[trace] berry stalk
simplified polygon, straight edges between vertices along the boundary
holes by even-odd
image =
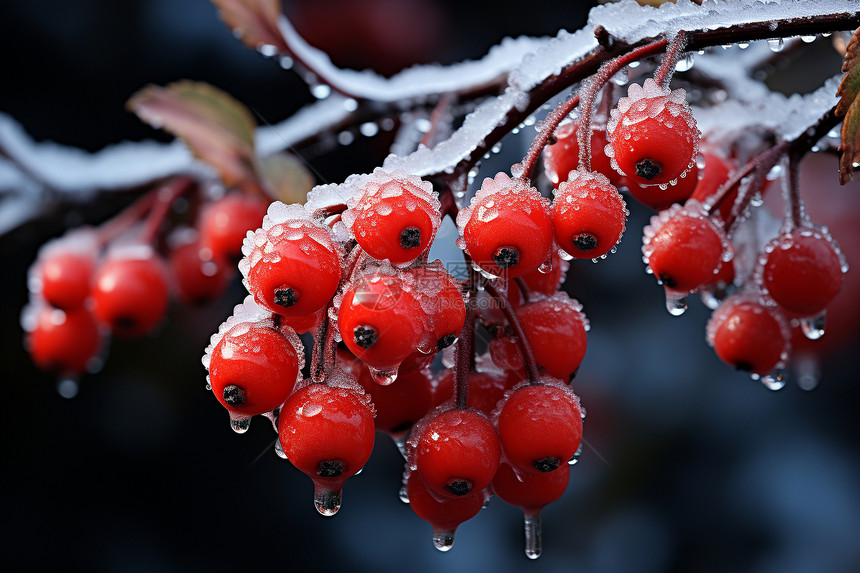
[[[488,294],[494,299],[511,327],[518,342],[519,347],[530,383],[536,383],[540,378],[538,367],[534,355],[523,330],[514,312],[509,305],[507,300],[491,282],[485,282],[483,286]]]

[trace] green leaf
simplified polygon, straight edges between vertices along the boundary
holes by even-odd
[[[840,184],[845,185],[853,176],[853,172],[857,169],[854,165],[860,162],[860,96],[860,38],[860,27],[854,33],[846,48],[845,58],[841,69],[845,74],[837,91],[837,95],[840,99],[835,109],[836,116],[844,116],[841,132]]]
[[[286,51],[286,45],[277,27],[277,19],[281,13],[278,0],[212,0],[213,4],[218,8],[219,16],[239,37],[247,46],[257,49],[264,45],[272,45],[280,51]]]
[[[164,87],[147,86],[131,98],[126,106],[144,121],[157,128],[161,128],[184,140],[196,157],[214,167],[226,185],[242,187],[249,185],[254,186],[258,180],[254,160],[254,134],[256,125],[249,111],[240,103],[224,92],[206,83],[186,81],[180,81]]]
[[[271,197],[286,203],[305,203],[307,194],[315,184],[314,177],[299,159],[294,156],[283,152],[270,155],[259,160],[259,169],[264,183]]]

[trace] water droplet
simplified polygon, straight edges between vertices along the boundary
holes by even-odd
[[[283,69],[288,70],[292,68],[294,64],[294,60],[290,57],[285,55],[279,59],[279,64]]]
[[[286,460],[288,459],[280,443],[280,439],[275,441],[274,449],[277,456],[282,459]]]
[[[813,390],[817,386],[820,379],[821,371],[819,360],[815,355],[803,355],[796,359],[793,365],[795,374],[797,378],[798,384],[801,389],[807,391]]]
[[[628,68],[624,66],[619,72],[612,76],[611,81],[617,85],[622,86],[627,85],[629,81],[629,75]]]
[[[271,57],[275,56],[278,52],[278,48],[276,46],[269,44],[261,44],[258,48],[258,52],[265,57]]]
[[[524,549],[526,556],[530,559],[537,559],[542,554],[542,527],[541,518],[539,513],[534,514],[524,513],[524,529],[525,545]]]
[[[385,386],[392,384],[397,378],[398,372],[396,368],[392,370],[387,371],[383,371],[377,370],[373,368],[369,368],[371,376],[376,383]]]
[[[747,49],[750,45],[749,43],[739,43],[738,46],[741,50],[743,50]]]
[[[400,489],[398,494],[399,496],[400,501],[406,504],[409,504],[410,502],[406,485],[403,485]]]
[[[777,39],[771,39],[767,40],[768,46],[772,52],[778,53],[784,50],[784,41],[781,37]]]
[[[800,36],[801,40],[805,43],[811,43],[815,41],[817,37],[816,35],[811,35],[807,36]]]
[[[568,460],[568,465],[572,466],[577,464],[581,456],[583,449],[583,444],[581,441],[579,445],[573,456]]]
[[[310,87],[312,95],[316,98],[321,100],[327,98],[331,93],[331,89],[329,85],[323,84],[317,84]]]
[[[778,367],[774,371],[769,374],[760,377],[760,381],[768,390],[775,391],[782,389],[785,385],[784,370]]]
[[[354,140],[354,136],[351,132],[347,131],[341,131],[337,136],[337,140],[340,145],[345,146],[350,145]]]
[[[685,72],[693,68],[694,64],[694,53],[688,53],[685,58],[681,59],[676,63],[675,70],[678,72]]]
[[[680,295],[666,289],[666,307],[668,312],[673,316],[681,316],[687,310],[686,295]]]
[[[332,490],[315,483],[314,500],[314,504],[317,512],[326,517],[330,517],[336,514],[340,508],[342,503],[342,490]]]
[[[800,319],[801,330],[806,337],[811,340],[817,340],[823,336],[825,332],[826,312],[823,312],[817,316],[804,318]]]
[[[57,385],[57,391],[62,398],[70,399],[76,397],[79,391],[79,385],[77,381],[73,379],[68,378],[59,381]]]
[[[438,531],[434,530],[433,537],[433,543],[437,550],[444,552],[448,551],[453,547],[454,541],[454,530]]]
[[[379,127],[376,123],[372,122],[366,122],[361,124],[359,128],[359,132],[366,137],[372,137],[376,135],[379,131]]]
[[[250,426],[251,421],[251,417],[244,418],[238,417],[233,417],[233,414],[231,414],[230,423],[231,429],[238,434],[243,434],[247,432]]]

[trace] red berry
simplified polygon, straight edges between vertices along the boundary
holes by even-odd
[[[233,192],[206,205],[201,211],[198,223],[201,245],[204,250],[204,258],[219,258],[225,260],[237,260],[241,255],[242,245],[248,231],[257,228],[266,213],[268,202],[261,198],[237,192]]]
[[[512,371],[525,378],[525,373],[524,364],[519,345],[515,337],[509,336],[499,336],[494,338],[490,341],[488,349],[493,362],[497,367],[507,371]]]
[[[419,347],[422,352],[431,354],[450,346],[458,337],[464,325],[466,313],[461,287],[452,276],[445,271],[437,260],[434,264],[409,270],[402,275],[403,280],[410,284],[411,288],[419,304],[424,323],[424,335]]]
[[[511,178],[500,172],[494,179],[485,179],[481,187],[468,208],[461,210],[457,218],[457,223],[462,239],[461,243],[476,264],[489,273],[498,276],[516,277],[538,268],[547,259],[552,245],[552,227],[545,198],[525,181]]]
[[[579,168],[579,149],[577,137],[579,122],[568,122],[558,127],[555,133],[556,142],[545,147],[543,154],[544,166],[547,176],[555,188],[568,179],[569,173]],[[621,179],[612,167],[610,158],[604,153],[607,142],[606,132],[605,128],[591,125],[591,169],[604,175],[614,182]]]
[[[95,252],[65,251],[58,248],[38,260],[38,275],[41,285],[41,294],[48,303],[55,307],[63,309],[72,309],[82,307],[86,299],[90,296],[95,268]]]
[[[839,292],[843,282],[843,265],[837,249],[833,242],[820,232],[809,229],[797,229],[786,233],[782,234],[765,247],[761,273],[762,285],[773,300],[790,313],[797,316],[813,316],[821,313]]]
[[[681,292],[689,292],[705,284],[711,284],[722,265],[727,243],[723,231],[705,216],[701,215],[698,209],[698,202],[683,208],[676,206],[652,217],[650,225],[645,228],[642,250],[650,270],[669,289]]]
[[[98,354],[100,347],[100,339],[99,330],[95,319],[90,311],[82,308],[76,309],[62,310],[45,307],[35,312],[32,324],[24,324],[27,328],[27,346],[32,359],[40,369],[62,375],[76,375],[84,373],[90,360]]]
[[[281,447],[288,460],[296,467],[312,479],[315,486],[315,506],[322,515],[333,515],[340,507],[341,489],[345,480],[359,471],[369,459],[373,448],[375,432],[372,407],[366,394],[357,386],[332,386],[324,384],[310,384],[295,391],[284,404],[279,413],[278,431]]]
[[[770,373],[782,359],[785,353],[790,335],[786,324],[770,309],[753,300],[747,299],[739,295],[735,295],[726,300],[713,314],[707,326],[707,338],[717,354],[723,361],[737,369],[763,375]]]
[[[583,426],[579,401],[570,388],[559,381],[544,379],[541,384],[525,385],[514,390],[507,398],[495,418],[504,455],[504,461],[508,463],[517,471],[525,474],[539,472],[552,472],[568,462],[575,454],[581,442]]]
[[[541,299],[522,306],[518,309],[516,314],[534,355],[537,364],[548,372],[552,377],[567,380],[574,374],[581,364],[586,351],[588,322],[583,313],[581,304],[564,293],[560,292],[551,297]]]
[[[263,226],[248,238],[242,250],[246,256],[239,262],[239,267],[245,277],[248,288],[260,305],[275,313],[288,317],[304,317],[314,313],[328,304],[337,290],[341,276],[340,258],[329,234],[329,230],[305,218],[293,217],[297,215],[305,216],[301,206],[289,206],[282,211],[276,207],[284,205],[276,202],[264,221]]]
[[[290,338],[274,328],[270,319],[254,323],[240,322],[224,333],[212,351],[208,367],[210,384],[216,397],[229,412],[248,417],[271,411],[281,406],[295,386],[299,374],[301,343],[294,335]]]
[[[508,504],[522,508],[527,515],[537,515],[543,507],[561,498],[569,483],[569,465],[565,463],[560,465],[556,471],[521,474],[517,474],[511,466],[502,462],[492,484],[493,493]]]
[[[406,480],[406,491],[411,509],[421,518],[433,526],[433,542],[437,549],[447,551],[453,545],[455,529],[462,523],[477,515],[483,506],[485,497],[484,492],[477,490],[459,497],[440,499],[433,495],[421,478],[416,472],[411,472]]]
[[[171,251],[168,261],[175,280],[179,297],[183,302],[191,304],[201,304],[209,302],[219,297],[226,288],[230,277],[230,271],[221,259],[203,260],[200,256],[201,247],[197,240],[179,245]]]
[[[403,264],[413,261],[429,247],[441,222],[440,205],[430,183],[424,182],[419,178],[400,172],[392,174],[377,171],[375,179],[367,182],[349,202],[349,209],[343,215],[343,221],[351,230],[356,240],[366,253],[378,260],[388,259],[392,264]]]
[[[433,378],[428,370],[414,370],[408,373],[400,372],[395,382],[386,386],[376,383],[365,365],[345,350],[338,350],[338,363],[356,379],[370,397],[375,407],[376,415],[374,420],[376,429],[398,438],[404,437],[411,427],[426,415],[433,406]]]
[[[474,410],[454,409],[432,414],[417,427],[409,441],[408,459],[433,494],[442,499],[463,496],[483,489],[489,485],[498,468],[501,453],[497,433],[486,416]]]
[[[693,166],[698,147],[699,133],[690,109],[686,102],[684,89],[672,91],[661,87],[649,77],[641,88],[638,84],[631,84],[628,97],[621,98],[612,113],[607,126],[614,163],[630,182],[645,185],[667,184],[676,179]]]
[[[571,257],[580,258],[597,258],[606,254],[617,245],[624,230],[627,211],[625,203],[619,192],[606,177],[594,172],[573,171],[568,180],[562,184],[556,192],[552,207],[552,222],[556,244]]]
[[[397,276],[381,273],[373,273],[362,277],[345,293],[339,309],[338,326],[342,339],[353,354],[377,371],[396,371],[399,364],[416,349],[423,332],[416,297]]]
[[[695,163],[690,170],[677,179],[676,185],[665,184],[661,185],[642,185],[631,180],[625,182],[626,187],[634,198],[641,203],[657,211],[665,209],[675,203],[683,204],[693,193],[698,183],[699,170]]]
[[[99,268],[94,281],[93,294],[96,318],[109,326],[113,334],[122,337],[137,337],[146,334],[162,321],[167,308],[169,292],[164,264],[146,247],[140,246],[140,252],[129,252],[108,258]]]

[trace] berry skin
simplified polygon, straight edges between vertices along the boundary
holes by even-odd
[[[216,398],[229,412],[247,417],[271,411],[281,406],[295,386],[299,372],[299,359],[293,341],[266,322],[255,324],[239,323],[226,332],[213,350],[209,365],[209,381]]]
[[[483,491],[474,491],[462,496],[450,498],[440,499],[433,495],[417,473],[412,472],[406,480],[406,490],[410,506],[419,517],[433,526],[433,539],[435,547],[443,552],[449,550],[453,544],[455,531],[458,526],[478,514],[483,507],[485,496]]]
[[[557,470],[546,473],[531,473],[518,475],[511,466],[502,462],[492,484],[493,493],[507,503],[522,508],[527,515],[537,515],[543,507],[561,498],[567,488],[569,480],[569,467],[567,463],[561,464]]]
[[[239,264],[249,290],[259,304],[272,312],[288,317],[303,317],[312,314],[329,303],[338,287],[341,276],[340,258],[333,245],[327,230],[307,220],[298,219],[272,225],[259,229],[245,243],[246,256]]]
[[[520,473],[551,472],[566,464],[574,456],[581,442],[583,426],[579,401],[570,388],[556,380],[544,379],[542,384],[524,385],[511,392],[494,418],[504,454],[503,460]]]
[[[86,299],[90,296],[95,268],[95,256],[91,253],[55,251],[39,262],[39,273],[42,295],[47,302],[57,308],[66,309],[82,308]]]
[[[783,308],[794,316],[813,316],[821,313],[839,292],[843,282],[842,261],[833,243],[820,233],[807,229],[786,233],[778,237],[765,249],[767,253],[764,260],[762,274],[762,283],[768,294]]]
[[[683,204],[693,193],[698,184],[699,170],[695,164],[684,176],[678,178],[675,186],[669,185],[663,190],[660,185],[642,185],[633,181],[625,181],[625,185],[633,197],[638,201],[654,210],[659,211],[667,208],[675,203]]]
[[[167,308],[169,292],[165,269],[161,260],[151,254],[140,258],[112,258],[103,263],[96,274],[92,295],[95,303],[95,313],[99,321],[107,324],[114,335],[122,337],[138,337],[146,334],[162,321]]]
[[[556,190],[551,214],[555,240],[559,247],[571,257],[593,259],[607,254],[619,241],[624,230],[627,211],[625,203],[619,192],[606,177],[594,172],[576,171],[570,173],[570,178]]]
[[[341,490],[345,480],[359,471],[367,462],[373,449],[375,428],[373,419],[374,413],[368,398],[359,387],[331,386],[324,384],[310,384],[295,391],[282,406],[279,416],[278,431],[281,447],[288,460],[297,468],[313,480],[315,487],[315,505],[319,513],[328,516],[333,515],[340,508]]]
[[[427,354],[434,353],[453,344],[462,330],[465,321],[466,311],[460,285],[439,265],[418,267],[404,273],[403,278],[410,283],[420,306],[424,320],[424,335],[419,347],[421,351]]]
[[[524,305],[518,309],[516,314],[534,354],[537,364],[553,377],[565,380],[570,379],[579,367],[584,357],[587,345],[587,334],[588,322],[583,314],[581,305],[574,299],[569,298],[566,293],[560,292],[551,297],[546,298]]]
[[[556,189],[567,179],[570,172],[576,170],[579,165],[579,149],[577,137],[578,122],[569,122],[558,127],[555,133],[556,142],[545,147],[543,153],[544,167],[547,176]],[[591,166],[593,170],[609,178],[615,185],[621,178],[612,167],[610,158],[606,155],[604,150],[607,144],[605,128],[591,126]]]
[[[680,292],[690,292],[703,285],[712,283],[723,262],[726,240],[723,232],[705,216],[697,216],[693,210],[682,209],[678,206],[653,217],[651,224],[645,228],[645,238],[643,242],[643,253],[652,272],[669,289]]]
[[[57,373],[61,375],[77,375],[85,372],[89,361],[99,352],[101,342],[97,323],[90,311],[82,308],[65,311],[46,307],[38,311],[32,330],[27,334],[27,346],[32,359],[41,370]]]
[[[414,260],[428,248],[441,222],[438,200],[435,195],[418,186],[410,179],[392,179],[380,185],[374,182],[367,185],[359,201],[354,206],[350,201],[350,213],[345,215],[345,221],[351,229],[356,240],[366,253],[378,260],[388,259],[394,265],[409,263]]]
[[[501,453],[498,436],[493,426],[486,416],[474,410],[452,409],[433,415],[418,426],[409,441],[408,459],[431,492],[440,499],[446,499],[463,496],[473,492],[482,490],[490,484],[498,468]]]
[[[268,203],[261,198],[234,192],[208,204],[202,209],[198,224],[204,259],[221,259],[235,262],[240,257],[243,241],[248,231],[258,227],[267,209]]]
[[[222,260],[216,259],[206,261],[200,258],[200,246],[198,241],[193,241],[178,246],[172,250],[168,260],[175,282],[179,297],[183,302],[191,304],[205,304],[219,297],[226,288],[230,277],[230,272]]]
[[[722,360],[737,369],[763,375],[770,373],[781,360],[786,351],[789,334],[787,326],[769,309],[754,301],[736,295],[726,300],[713,314],[707,326],[708,341]]]
[[[693,166],[698,147],[699,133],[682,89],[671,91],[658,85],[649,77],[641,87],[637,84],[631,84],[628,97],[621,98],[613,111],[607,126],[613,158],[618,170],[632,183],[643,185],[668,184]]]
[[[469,207],[460,211],[457,222],[462,238],[462,244],[475,263],[487,272],[495,276],[517,277],[536,269],[547,259],[552,245],[552,227],[547,208],[547,202],[538,191],[523,180],[513,179],[500,172],[494,179],[485,179],[480,190],[473,199]]]
[[[396,275],[373,274],[362,277],[345,293],[339,309],[338,324],[342,339],[352,353],[371,367],[379,371],[394,371],[404,359],[415,351],[423,332],[416,299]]]

